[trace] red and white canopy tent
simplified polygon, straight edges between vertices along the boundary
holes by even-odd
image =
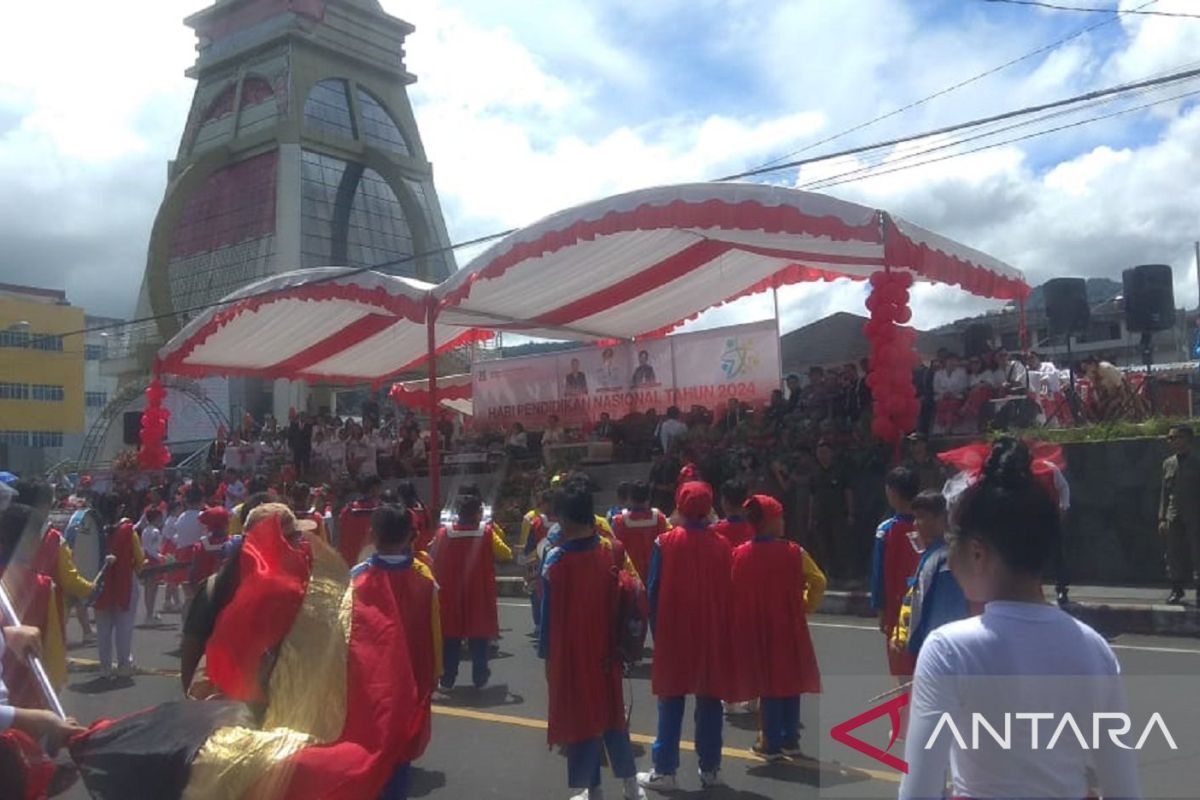
[[[438,286],[367,271],[331,268],[292,271],[249,286],[192,320],[158,355],[161,371],[189,375],[242,375],[378,385],[422,364],[430,366],[427,393],[431,418],[436,416],[438,389],[434,355],[504,330],[544,338],[631,340],[665,335],[705,310],[741,297],[791,284],[840,278],[865,279],[879,272],[908,272],[916,279],[958,286],[976,296],[1022,302],[1030,290],[1021,273],[1001,261],[875,209],[793,189],[746,183],[702,183],[652,188],[614,196],[562,211],[507,236]],[[436,436],[430,447],[430,468],[437,502],[439,461]]]
[[[428,408],[435,403],[440,406],[469,416],[473,414],[472,389],[472,376],[469,372],[462,374],[438,377],[436,395],[429,390],[429,379],[423,379],[404,381],[393,384],[389,392],[389,397],[395,402],[409,407]]]

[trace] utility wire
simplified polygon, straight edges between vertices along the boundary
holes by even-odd
[[[853,174],[853,172],[816,181],[804,187],[824,188],[885,175],[935,163],[1030,139],[1036,137],[1077,127],[1149,108],[1153,106],[1195,96],[1200,94],[1199,89],[1136,106],[1042,130],[1036,131],[1020,136],[962,151],[915,163],[903,164],[891,168],[853,177],[845,177]],[[925,151],[914,155],[925,155]]]
[[[855,147],[825,155],[796,160],[769,167],[754,169],[718,178],[717,181],[731,181],[804,166],[819,162],[894,146],[933,136],[942,135],[1021,116],[1032,114],[1151,87],[1200,77],[1200,69],[1193,69],[1127,84],[1123,84],[1074,96],[1051,102],[1030,106],[999,114],[958,123],[933,130],[901,137],[874,144]]]
[[[994,67],[898,108],[808,144],[798,149],[767,161],[753,169],[767,167],[824,144],[826,144],[890,118],[904,113],[1038,55],[1051,51],[1087,33],[1114,23],[1119,18],[1114,17],[1086,26],[1063,38],[1055,41]],[[1134,10],[1139,11],[1159,1],[1150,0]]]
[[[923,139],[987,125],[1006,120],[1112,97],[1200,77],[1200,69],[1190,69],[1132,83],[1119,85],[1050,102],[964,122],[932,130],[814,157],[792,161],[772,167],[756,169],[719,178],[712,182],[728,181],[765,174],[884,149]],[[201,304],[167,313],[152,315],[123,322],[113,322],[58,334],[64,337],[120,328],[197,313],[250,299],[282,293],[286,289],[269,289],[258,292]],[[302,285],[316,285],[339,280],[370,271],[381,271],[423,258],[503,238],[519,229],[515,228],[452,244],[380,264],[354,268],[347,271],[307,281]],[[1063,129],[1072,125],[1029,134],[1012,141],[1019,141]]]
[[[1128,9],[1097,7],[1069,6],[1035,0],[982,0],[985,2],[1035,7],[1061,11],[1092,13],[1102,13],[1116,15],[1139,15],[1178,18],[1187,18],[1200,19],[1200,15],[1180,12],[1146,11],[1140,9]]]

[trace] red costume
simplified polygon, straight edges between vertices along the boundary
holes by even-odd
[[[443,638],[473,638],[494,639],[498,637],[498,616],[493,548],[493,528],[490,522],[472,527],[461,527],[458,523],[448,529],[444,527],[439,530],[433,545],[434,571],[439,583],[442,630]]]
[[[135,579],[134,568],[134,538],[136,534],[131,523],[126,522],[118,526],[108,539],[107,544],[108,554],[115,556],[115,561],[109,565],[104,575],[103,584],[95,603],[95,609],[103,611],[128,611],[130,604],[132,587]]]
[[[377,555],[355,568],[351,574],[356,598],[373,596],[384,591],[390,592],[403,622],[408,654],[417,691],[417,699],[421,712],[419,735],[409,738],[402,749],[394,754],[399,765],[418,759],[425,751],[431,738],[431,699],[442,670],[440,662],[441,642],[437,589],[432,573],[423,562],[410,559],[398,562],[389,561]]]
[[[908,590],[908,579],[915,574],[921,557],[909,535],[916,531],[913,516],[897,514],[880,525],[877,531],[872,570],[872,606],[883,613],[883,627],[885,646],[891,674],[897,676],[907,676],[912,674],[915,667],[915,656],[906,650],[897,652],[890,647],[892,633],[898,622],[900,610]]]
[[[677,528],[657,538],[648,584],[654,637],[654,658],[652,668],[652,691],[658,698],[669,698],[689,695],[725,699],[733,694],[733,670],[729,631],[732,556],[729,544],[711,527],[700,523]],[[680,487],[677,497],[679,510],[688,519],[704,518],[711,510],[711,490],[705,483],[689,482]]]
[[[623,544],[639,575],[644,578],[648,576],[651,556],[655,540],[660,534],[670,531],[671,527],[665,515],[656,509],[625,510],[613,518],[612,523],[614,538]]]
[[[338,525],[338,550],[348,567],[353,567],[360,562],[360,553],[370,539],[370,517],[378,505],[378,500],[365,498],[354,502],[343,508],[339,516]]]
[[[754,538],[755,534],[754,526],[743,517],[739,516],[731,516],[719,521],[715,527],[716,532],[724,538],[730,544],[731,548],[736,548]]]
[[[544,572],[544,600],[543,638],[539,644],[539,653],[546,659],[549,696],[547,739],[550,745],[573,744],[598,738],[607,731],[626,729],[621,666],[616,654],[614,636],[616,623],[617,585],[611,551],[600,545],[599,536],[587,539],[565,541],[548,556]]]
[[[191,548],[190,583],[195,584],[202,583],[217,572],[224,560],[222,553],[223,546],[228,539],[229,511],[220,506],[205,508],[199,517],[199,521],[208,530],[208,534]]]
[[[413,547],[414,552],[428,551],[433,542],[434,532],[429,510],[423,505],[409,508],[412,519],[414,532]]]
[[[807,622],[804,596],[806,584],[802,549],[792,541],[765,537],[742,544],[733,551],[732,582],[733,590],[732,645],[737,657],[737,700],[746,701],[762,697],[781,698],[820,691],[820,674]]]

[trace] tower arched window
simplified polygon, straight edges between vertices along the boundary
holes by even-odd
[[[400,128],[382,104],[371,94],[359,87],[358,92],[358,102],[361,118],[362,138],[364,143],[407,156],[411,154],[411,149]]]
[[[356,132],[350,104],[349,86],[346,80],[334,78],[320,81],[313,86],[306,100],[304,108],[305,125],[308,129],[336,137],[356,138]]]

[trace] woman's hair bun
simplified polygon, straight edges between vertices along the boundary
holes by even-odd
[[[1019,490],[1030,485],[1033,481],[1031,453],[1025,443],[1013,436],[1003,436],[994,443],[992,451],[983,469],[982,480],[991,485],[1010,490]]]

